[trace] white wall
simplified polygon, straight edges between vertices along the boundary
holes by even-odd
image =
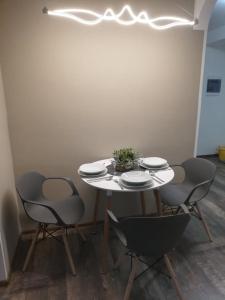
[[[197,155],[206,155],[213,154],[217,153],[217,149],[219,145],[225,145],[225,38],[225,27],[221,26],[220,28],[217,28],[208,32],[206,53],[205,62],[204,79],[203,88],[201,109],[199,131]],[[210,96],[206,94],[206,90],[207,80],[210,77],[220,77],[222,80],[222,84],[221,91],[220,95]]]
[[[216,2],[216,0],[195,0],[194,18],[198,21],[197,25],[195,25],[195,29],[200,30],[207,30],[209,20],[214,6]]]
[[[13,167],[11,151],[8,128],[6,107],[1,72],[1,67],[0,70],[0,282],[8,279],[10,268],[10,264],[12,261],[16,247],[20,231],[20,227],[18,217],[18,213],[17,200],[14,181]]]
[[[124,146],[131,146],[144,155],[160,155],[172,162],[179,162],[193,155],[203,37],[203,33],[189,28],[176,28],[166,31],[156,31],[144,26],[125,27],[112,23],[89,27],[59,18],[50,17],[41,13],[44,4],[38,0],[2,0],[0,4],[0,34],[3,40],[0,50],[5,88],[16,176],[33,169],[40,171],[48,176],[63,175],[75,177],[75,181],[86,205],[86,211],[83,222],[91,220],[93,211],[95,191],[82,183],[77,173],[77,168],[81,163],[111,156],[114,149]],[[168,14],[186,16],[184,12],[166,0],[151,1],[147,0],[130,0],[129,4],[137,11],[145,9],[155,16]],[[136,212],[140,209],[140,202],[130,195],[125,196],[115,194],[113,201],[113,209],[118,216]],[[83,1],[76,1],[76,6],[102,11],[110,5],[118,12],[124,4],[124,0],[114,1],[93,0]],[[51,8],[70,7],[75,5],[73,0],[60,0],[46,3]],[[194,7],[194,0],[185,0],[184,8],[192,12]],[[24,216],[23,229],[33,227]],[[103,218],[104,198],[102,200],[99,218]],[[149,211],[154,202],[149,199]],[[58,189],[57,196],[62,191]]]
[[[217,46],[219,43],[219,45],[224,44],[225,38],[225,25],[215,29],[208,32],[207,43],[210,46]]]

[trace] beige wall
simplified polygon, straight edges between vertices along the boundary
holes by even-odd
[[[18,219],[18,214],[17,201],[15,189],[13,169],[12,158],[9,137],[8,128],[3,86],[1,72],[1,67],[0,69],[0,170],[1,168],[0,175],[0,281],[5,280],[8,278],[10,267],[17,243],[19,235],[20,227]]]
[[[125,1],[76,1],[2,0],[0,4],[0,31],[3,41],[0,52],[2,61],[11,136],[16,176],[30,169],[36,169],[48,175],[65,175],[74,177],[81,194],[85,200],[87,209],[84,221],[90,220],[93,206],[94,192],[82,183],[77,175],[76,170],[81,163],[111,156],[113,149],[130,145],[145,155],[160,155],[172,162],[179,162],[193,155],[203,36],[203,32],[187,28],[182,28],[161,32],[142,26],[123,27],[116,24],[104,24],[94,27],[89,27],[59,18],[50,17],[40,13],[44,3],[53,8],[77,6],[95,9],[101,11],[110,5],[118,11]],[[153,16],[173,14],[187,17],[174,1],[163,0],[155,1],[129,1],[136,11],[146,8]],[[129,213],[138,209],[138,202],[131,196],[125,199],[116,195],[113,209],[119,214]],[[189,11],[193,12],[193,1],[182,1],[182,4]]]

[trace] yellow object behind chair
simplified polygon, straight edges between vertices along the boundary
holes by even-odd
[[[225,146],[219,146],[218,150],[219,158],[220,160],[225,162]]]

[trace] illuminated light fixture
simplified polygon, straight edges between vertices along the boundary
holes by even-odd
[[[164,16],[153,18],[149,18],[147,11],[142,11],[136,15],[132,9],[129,5],[125,5],[117,15],[111,8],[106,9],[104,13],[100,14],[92,10],[76,8],[72,9],[66,9],[48,10],[45,6],[43,9],[43,13],[53,16],[57,16],[67,18],[73,20],[82,24],[91,26],[99,24],[105,21],[113,21],[121,25],[130,26],[138,23],[140,24],[147,25],[152,28],[159,30],[163,30],[178,26],[192,26],[197,24],[197,20],[191,21],[187,19],[173,16]],[[122,17],[126,14],[130,17],[125,19]]]

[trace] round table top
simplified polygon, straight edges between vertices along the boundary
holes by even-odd
[[[102,177],[101,176],[101,180],[97,181],[93,180],[96,178],[91,177],[81,176],[81,178],[84,182],[93,187],[99,189],[108,191],[121,192],[136,192],[145,191],[157,188],[159,188],[169,183],[174,177],[174,172],[173,170],[170,166],[169,168],[161,170],[154,171],[152,178],[154,183],[150,186],[146,187],[138,187],[126,188],[120,185],[118,181],[122,173],[120,173],[116,172],[114,176],[109,178],[111,179],[107,181],[107,177],[109,177],[110,173],[108,173]],[[112,164],[112,159],[106,159],[102,160],[96,161],[96,163],[101,163],[108,167]],[[154,176],[158,176],[156,177],[154,179]],[[151,175],[151,170],[150,173]]]

